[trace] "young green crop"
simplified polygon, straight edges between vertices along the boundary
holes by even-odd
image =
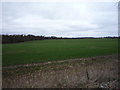
[[[42,62],[57,60],[73,59],[75,58],[88,57],[95,56],[106,55],[111,54],[118,53],[118,39],[58,39],[60,40],[55,39],[53,40],[43,40],[27,42],[22,43],[10,44],[3,44],[2,49],[3,49],[2,54],[2,62],[3,66],[10,65],[22,64],[26,64]]]

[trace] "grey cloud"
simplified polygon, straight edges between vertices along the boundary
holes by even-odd
[[[2,20],[3,26],[3,33],[6,34],[12,34],[16,33],[21,34],[26,34],[28,33],[38,35],[44,35],[51,36],[49,35],[62,36],[70,36],[75,37],[80,35],[81,36],[106,36],[108,35],[117,36],[117,11],[116,4],[111,2],[105,2],[99,3],[101,2],[91,3],[29,3],[17,3],[13,2],[15,3],[3,3],[2,7],[3,7],[2,13],[3,17],[3,22]]]

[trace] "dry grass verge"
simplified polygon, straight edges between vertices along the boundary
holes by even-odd
[[[3,88],[63,88],[67,87],[72,88],[117,88],[118,86],[118,81],[117,83],[118,77],[118,55],[109,55],[105,56],[101,56],[86,58],[79,59],[67,60],[56,62],[49,62],[42,64],[24,65],[17,66],[3,67],[3,78],[2,85],[3,83]]]

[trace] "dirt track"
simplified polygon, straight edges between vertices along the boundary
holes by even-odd
[[[106,56],[99,56],[87,58],[75,59],[67,60],[56,62],[50,62],[35,64],[20,65],[16,66],[3,67],[3,78],[2,85],[3,83],[3,88],[57,88],[62,88],[66,87],[73,88],[117,88],[118,86],[118,56],[116,55],[108,55]]]

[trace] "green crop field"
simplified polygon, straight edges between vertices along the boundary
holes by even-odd
[[[2,47],[2,62],[3,66],[11,65],[22,64],[26,64],[42,62],[48,61],[59,60],[71,59],[85,57],[98,56],[103,55],[114,54],[118,53],[118,39],[61,39],[57,40],[47,40],[33,41],[20,43],[12,44],[3,44]]]

